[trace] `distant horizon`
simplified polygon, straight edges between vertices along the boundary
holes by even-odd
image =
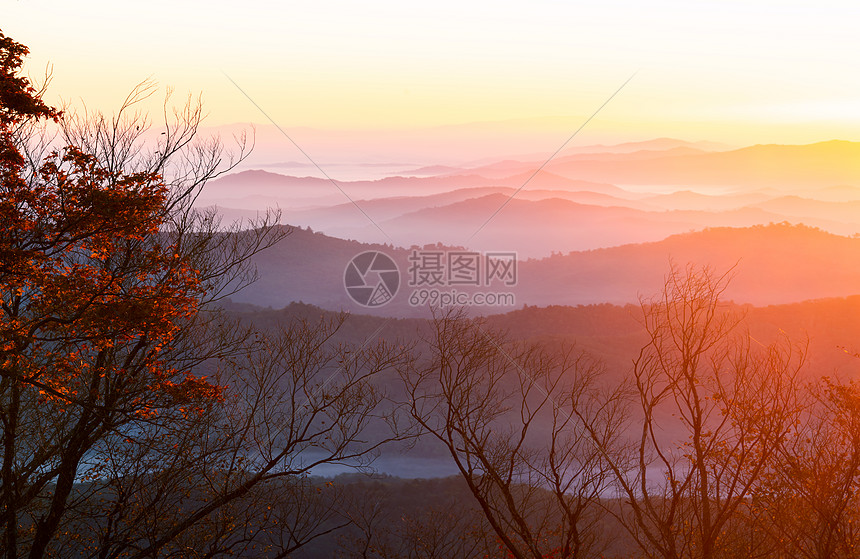
[[[860,144],[860,140],[837,138],[798,143],[769,142],[732,145],[705,139],[694,140],[672,137],[661,137],[611,142],[568,144],[553,157],[553,151],[528,150],[530,143],[517,153],[515,145],[522,145],[522,140],[511,137],[511,144],[499,143],[509,147],[509,151],[496,152],[498,145],[481,145],[468,152],[458,148],[452,151],[446,149],[444,137],[426,140],[423,146],[413,148],[406,138],[398,142],[391,130],[382,131],[383,137],[374,136],[374,131],[347,131],[348,135],[364,136],[365,141],[356,149],[350,138],[343,136],[344,131],[334,131],[334,138],[328,136],[325,130],[303,129],[309,134],[303,138],[309,148],[303,153],[295,150],[287,136],[294,140],[294,130],[283,131],[271,125],[255,128],[258,134],[261,129],[266,133],[257,138],[257,144],[247,159],[232,172],[258,170],[293,176],[323,177],[327,167],[339,171],[344,168],[367,169],[369,174],[338,175],[339,180],[374,180],[394,175],[403,176],[427,176],[442,174],[434,168],[448,167],[453,172],[476,168],[489,163],[504,161],[548,163],[544,171],[552,174],[552,164],[557,158],[575,155],[600,154],[608,149],[613,152],[625,147],[624,152],[655,152],[672,149],[649,144],[672,143],[690,147],[705,152],[728,152],[760,147],[806,147],[830,144]],[[230,130],[241,125],[202,128],[202,133],[225,138],[225,129]],[[553,136],[547,134],[539,138],[548,145]],[[298,176],[292,172],[307,173]],[[413,171],[423,171],[416,175]]]
[[[201,133],[229,140],[237,131],[256,132],[256,145],[247,161],[240,166],[240,170],[254,169],[269,170],[292,167],[315,169],[315,164],[334,166],[375,167],[412,166],[416,168],[439,166],[461,167],[511,159],[545,161],[571,136],[562,130],[533,131],[527,134],[510,130],[490,134],[478,128],[464,129],[469,125],[458,125],[405,129],[328,129],[308,127],[281,128],[270,124],[236,123],[228,125],[201,127]],[[760,146],[807,146],[835,142],[860,143],[860,139],[833,137],[794,142],[766,141],[752,141],[748,143],[729,143],[702,137],[693,139],[675,136],[606,138],[573,138],[554,158],[575,153],[587,153],[590,149],[613,148],[642,144],[641,150],[661,149],[646,144],[661,142],[675,142],[706,151],[731,151]],[[452,136],[445,134],[430,135],[425,132],[463,127],[458,138],[471,140],[462,145],[452,145]],[[297,142],[304,152],[297,150],[290,140]],[[488,122],[481,125],[499,124]]]
[[[90,0],[73,4],[44,0],[35,2],[10,2],[4,8],[3,32],[31,49],[25,69],[41,84],[47,69],[53,77],[45,99],[57,105],[85,98],[88,109],[111,113],[138,82],[148,79],[175,91],[175,101],[202,94],[210,126],[274,122],[285,129],[348,130],[426,130],[491,123],[520,129],[525,136],[549,132],[570,135],[593,116],[575,140],[590,144],[662,137],[705,139],[734,145],[808,143],[834,138],[860,139],[860,76],[852,70],[860,39],[843,3],[823,1],[810,5],[778,3],[768,0],[687,4],[666,0],[645,4],[621,1],[583,7],[542,1],[528,6],[515,3],[496,5],[444,1],[425,6],[409,6],[384,0],[357,4],[339,1],[299,6],[275,6],[264,2],[208,3],[206,10],[180,3],[154,2],[145,9]],[[155,116],[161,112],[161,93],[140,108]],[[534,145],[535,152],[556,149],[561,139],[554,146]]]

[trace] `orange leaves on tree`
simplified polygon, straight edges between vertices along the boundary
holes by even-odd
[[[143,407],[148,408],[165,399],[186,402],[220,398],[220,388],[170,369],[160,356],[172,347],[183,322],[196,314],[202,290],[199,274],[177,240],[160,231],[169,215],[169,190],[157,173],[126,173],[106,169],[96,158],[71,145],[46,157],[34,179],[24,180],[20,165],[5,166],[0,187],[0,220],[5,226],[0,232],[0,373],[37,387],[45,401],[73,400],[92,393],[106,375],[121,377],[131,375],[131,362],[139,385],[162,393],[160,399],[156,393]]]

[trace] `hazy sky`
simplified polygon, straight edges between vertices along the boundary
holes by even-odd
[[[266,120],[224,75],[230,75],[280,126],[340,129],[403,128],[524,119],[513,124],[525,128],[574,129],[636,71],[637,75],[588,127],[592,139],[637,139],[666,136],[747,144],[762,142],[809,142],[834,138],[860,140],[860,11],[845,2],[617,2],[585,3],[536,1],[526,2],[286,2],[49,2],[0,2],[3,32],[30,47],[29,73],[39,75],[48,63],[53,64],[52,102],[60,98],[106,110],[114,109],[133,85],[148,76],[182,94],[202,92],[212,125]]]

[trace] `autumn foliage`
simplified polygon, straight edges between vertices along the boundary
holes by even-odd
[[[171,211],[171,193],[157,172],[110,170],[94,156],[71,144],[51,151],[35,168],[22,151],[21,130],[41,119],[57,119],[61,114],[45,105],[27,80],[17,75],[27,48],[0,34],[2,78],[0,121],[0,223],[0,389],[3,430],[3,520],[6,530],[5,548],[14,552],[19,511],[50,483],[57,485],[47,513],[36,522],[32,554],[45,544],[62,516],[64,502],[87,451],[103,434],[136,417],[147,417],[179,402],[190,408],[202,408],[221,397],[221,388],[178,367],[163,355],[170,353],[180,329],[197,314],[202,290],[199,273],[191,260],[193,255],[180,246],[181,238],[165,230]],[[55,434],[58,448],[32,454],[33,441],[20,436],[35,427],[48,438]]]
[[[156,90],[146,81],[134,89],[115,115],[52,110],[20,71],[27,48],[0,34],[0,224],[0,552],[4,558],[79,557],[138,558],[204,556],[283,557],[349,522],[341,502],[306,478],[315,467],[332,463],[367,463],[371,453],[396,436],[387,431],[366,432],[370,424],[389,420],[379,409],[384,399],[374,378],[400,361],[403,349],[381,341],[356,347],[334,340],[346,317],[302,319],[263,331],[224,311],[219,302],[256,279],[252,257],[289,234],[274,212],[246,222],[222,224],[216,212],[198,210],[193,203],[206,182],[233,168],[246,154],[247,138],[239,134],[232,152],[217,138],[199,138],[202,104],[192,98],[176,110],[165,101],[164,121],[157,129],[135,108]]]
[[[4,95],[14,103],[4,104],[2,128],[4,163],[0,197],[0,219],[5,226],[0,233],[0,289],[2,293],[2,376],[36,388],[46,401],[61,402],[89,397],[84,392],[100,392],[110,367],[118,383],[142,380],[153,393],[193,398],[217,396],[217,388],[190,376],[176,382],[178,373],[158,357],[170,345],[181,322],[196,313],[200,286],[198,275],[189,259],[167,235],[159,236],[170,195],[159,174],[143,172],[129,174],[105,169],[94,157],[71,145],[51,153],[29,181],[22,175],[23,159],[13,141],[14,127],[26,119],[56,116],[56,112],[44,106],[24,79],[11,77],[26,50],[3,36],[7,48]],[[135,411],[146,414],[155,403],[140,400]],[[176,390],[180,383],[186,395]]]

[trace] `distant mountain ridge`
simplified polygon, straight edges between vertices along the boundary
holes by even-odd
[[[506,312],[524,305],[570,305],[603,303],[626,304],[658,292],[670,265],[684,266],[688,263],[711,266],[722,272],[734,267],[735,278],[725,296],[738,303],[765,305],[831,297],[843,297],[860,293],[860,238],[843,237],[809,227],[782,223],[744,228],[717,228],[670,236],[660,241],[554,255],[548,258],[526,260],[519,263],[517,285],[509,289],[516,295],[515,307],[482,307],[480,311],[488,313]],[[380,244],[368,244],[339,239],[302,229],[296,229],[283,242],[255,257],[261,279],[234,299],[238,302],[280,308],[296,300],[331,309],[395,316],[422,316],[427,309],[410,307],[407,300],[412,288],[407,285],[410,249]],[[388,305],[366,310],[349,299],[343,286],[344,269],[352,257],[367,250],[378,250],[390,255],[398,265],[401,275],[401,289]]]
[[[664,155],[647,159],[627,159],[623,166],[613,161],[583,160],[575,156],[560,158],[549,165],[549,171],[571,178],[609,182],[615,184],[704,185],[721,186],[784,187],[802,188],[823,187],[844,184],[860,186],[860,143],[841,140],[833,140],[805,145],[757,145],[734,150],[680,155]]]
[[[282,211],[282,221],[320,230],[332,236],[372,243],[384,242],[404,245],[433,243],[468,244],[477,250],[504,247],[527,257],[660,240],[670,235],[712,227],[743,227],[785,221],[818,227],[839,235],[860,233],[860,143],[836,140],[805,145],[760,145],[721,151],[671,138],[617,145],[570,148],[551,161],[498,160],[471,167],[438,167],[439,175],[394,176],[373,180],[341,181],[315,177],[296,177],[256,170],[228,175],[208,183],[197,202],[202,206],[216,206],[229,219],[253,217],[256,212],[275,205]]]
[[[762,305],[784,303],[829,297],[840,297],[860,293],[860,239],[840,236],[806,226],[781,223],[745,228],[724,227],[671,236],[658,242],[622,246],[568,254],[547,259],[528,261],[521,265],[521,288],[538,304],[571,304],[609,302],[623,304],[659,291],[670,265],[684,266],[689,263],[711,266],[720,271],[734,270],[734,278],[725,296],[735,302]]]
[[[853,355],[860,350],[860,295],[841,298],[829,298],[766,306],[734,305],[733,310],[746,318],[738,335],[748,334],[757,341],[766,344],[787,339],[802,346],[808,343],[809,358],[806,373],[816,375],[839,375],[845,378],[855,378],[860,372],[860,359]],[[611,370],[621,373],[628,372],[632,360],[648,339],[641,322],[642,310],[638,303],[620,305],[605,304],[529,306],[487,317],[487,327],[504,332],[513,339],[522,340],[566,342],[585,350],[604,361]],[[420,329],[428,326],[420,319],[389,319],[360,312],[350,313],[338,335],[344,341],[360,344],[365,342],[369,332],[377,332],[379,337],[395,342],[414,341]],[[299,318],[313,321],[331,312],[312,305],[293,303],[281,309],[267,309],[228,303],[228,310],[253,320],[258,326],[267,327]]]

